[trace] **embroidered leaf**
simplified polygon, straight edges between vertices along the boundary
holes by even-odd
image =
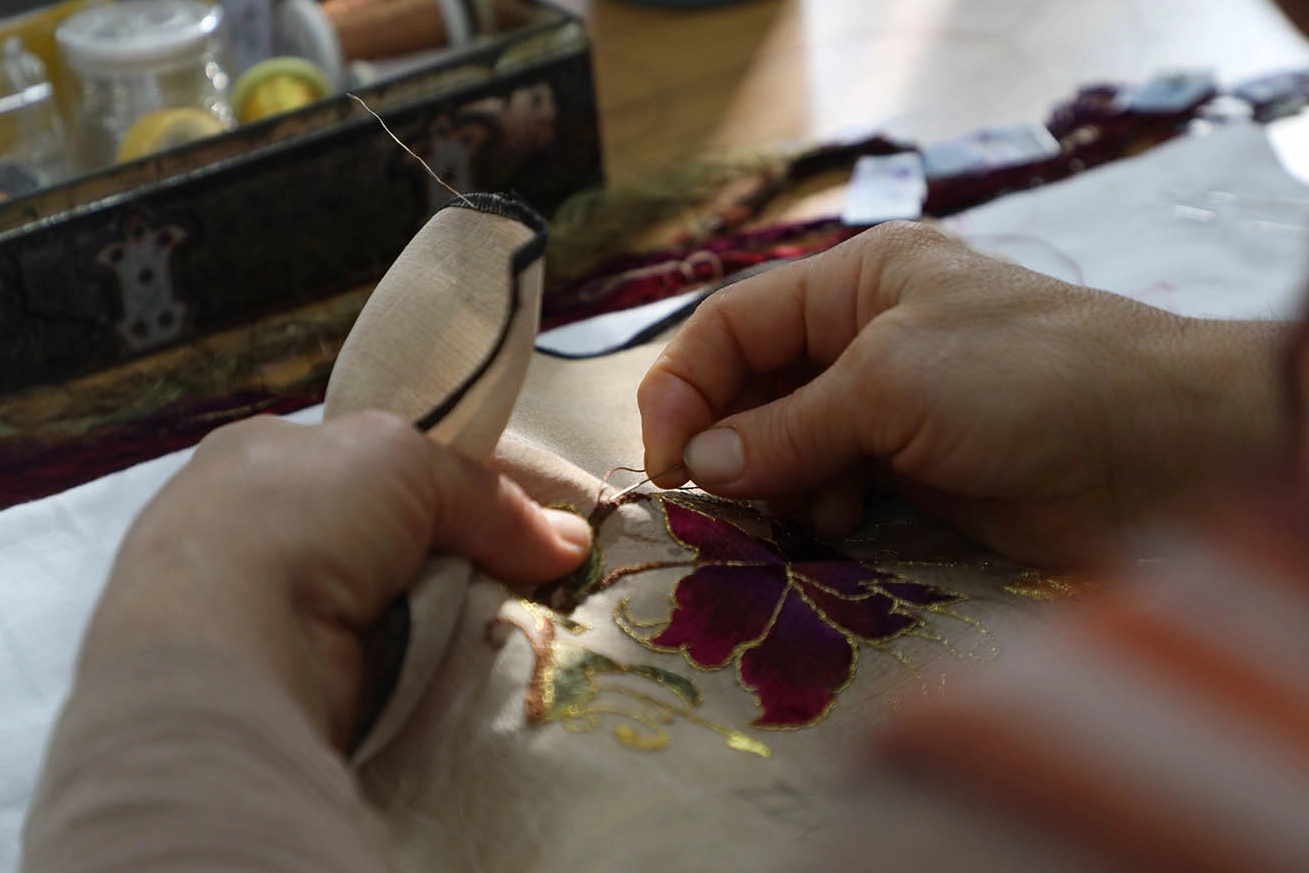
[[[617,663],[605,656],[580,647],[556,642],[551,647],[552,658],[545,671],[542,691],[545,704],[542,716],[546,721],[581,716],[597,695],[592,678],[598,673],[617,672],[621,669]]]
[[[725,735],[726,746],[735,750],[746,752],[764,758],[771,757],[771,749],[765,744],[738,732],[734,731]]]
[[[648,665],[633,665],[626,668],[624,672],[654,681],[675,694],[689,707],[698,707],[702,701],[701,693],[691,681],[682,675],[659,667]]]
[[[667,728],[676,718],[721,735],[729,748],[766,758],[771,755],[770,747],[731,728],[700,716],[696,711],[703,699],[697,686],[685,676],[654,665],[624,663],[584,647],[558,640],[557,629],[566,620],[527,600],[518,601],[533,621],[534,628],[508,617],[496,621],[519,628],[529,640],[534,654],[534,666],[524,707],[529,723],[558,722],[572,732],[596,731],[606,719],[620,719],[613,729],[615,739],[626,747],[652,752],[667,747],[671,739]],[[652,682],[675,697],[675,703],[642,689],[634,683],[601,682],[606,676],[627,676]]]

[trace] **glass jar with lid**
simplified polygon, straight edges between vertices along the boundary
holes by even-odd
[[[41,58],[28,50],[21,37],[14,35],[0,43],[0,199],[21,195],[61,180],[68,174],[67,152],[63,124],[52,86]]]
[[[94,169],[223,130],[235,123],[228,99],[229,80],[223,66],[222,8],[197,0],[121,0],[83,10],[59,24],[55,38],[74,87],[73,101],[76,151],[82,170]]]

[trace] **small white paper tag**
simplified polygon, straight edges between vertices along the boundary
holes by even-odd
[[[1232,95],[1245,101],[1260,110],[1276,109],[1278,115],[1290,115],[1309,101],[1309,71],[1299,70],[1281,72],[1263,76],[1243,82],[1231,90]]]
[[[853,226],[871,225],[894,220],[913,220],[921,218],[927,187],[922,158],[917,152],[906,152],[890,155],[861,157],[856,163],[851,181],[847,187],[842,222]]]
[[[1124,110],[1140,114],[1166,115],[1181,112],[1194,105],[1216,90],[1216,81],[1213,72],[1202,70],[1168,72],[1157,75],[1140,87],[1127,91],[1120,99],[1125,100]]]
[[[944,178],[979,173],[1051,159],[1060,154],[1060,144],[1042,124],[1025,123],[982,129],[962,137],[929,145],[922,151],[927,178]]]

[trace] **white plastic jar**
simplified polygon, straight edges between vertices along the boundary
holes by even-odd
[[[73,104],[76,151],[82,170],[96,169],[114,162],[128,130],[145,115],[168,109],[201,109],[229,127],[235,122],[228,100],[229,80],[223,67],[222,8],[197,0],[121,0],[91,7],[64,20],[55,31],[61,57],[76,84]]]

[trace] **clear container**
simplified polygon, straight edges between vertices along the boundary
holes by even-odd
[[[227,128],[235,123],[228,99],[229,80],[223,64],[222,8],[194,0],[121,0],[81,11],[60,24],[55,34],[61,56],[75,84],[76,150],[82,170],[97,169],[115,161],[128,131],[146,115],[172,109],[199,109],[211,114]]]
[[[0,161],[0,195],[7,197],[17,196],[61,180],[69,174],[68,152],[64,129],[52,86],[41,58],[28,51],[21,37],[11,36],[0,47],[0,143],[4,149]]]

